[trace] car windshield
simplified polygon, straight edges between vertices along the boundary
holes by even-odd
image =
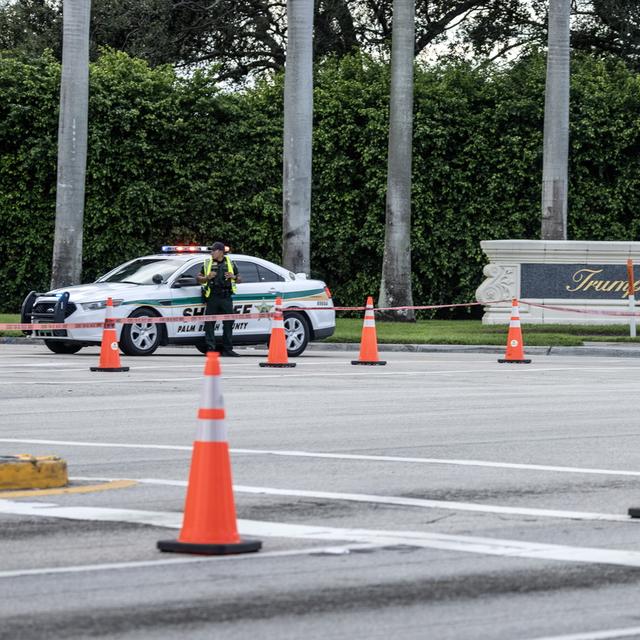
[[[179,259],[163,258],[153,258],[141,258],[123,265],[106,275],[97,280],[100,282],[122,282],[143,285],[153,284],[153,276],[157,274],[161,275],[164,283],[174,272],[178,268],[184,264],[184,261]]]

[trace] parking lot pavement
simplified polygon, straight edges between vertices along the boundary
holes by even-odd
[[[390,352],[385,367],[352,367],[350,353],[314,350],[297,359],[296,369],[260,369],[265,351],[244,350],[242,358],[220,360],[240,532],[264,541],[260,553],[220,558],[164,554],[155,549],[156,540],[176,538],[181,521],[205,359],[186,349],[166,349],[149,358],[123,358],[129,373],[90,373],[98,358],[97,347],[72,356],[54,356],[39,345],[0,345],[0,454],[56,454],[68,460],[71,492],[0,493],[0,637],[211,638],[376,638],[402,634],[405,638],[454,639],[640,638],[637,598],[640,561],[640,522],[628,519],[627,508],[640,505],[640,439],[636,403],[640,364],[629,358],[534,356],[532,365],[500,365],[492,354]]]

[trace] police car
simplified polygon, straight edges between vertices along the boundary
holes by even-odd
[[[205,310],[199,286],[196,279],[210,253],[207,247],[181,246],[164,246],[160,254],[149,255],[130,260],[105,274],[94,283],[58,289],[45,293],[29,292],[21,308],[22,323],[73,322],[87,323],[104,321],[107,297],[113,300],[113,317],[119,318],[187,316],[186,322],[116,324],[121,350],[128,355],[150,355],[161,345],[192,344],[202,352],[206,351],[203,322],[198,320]],[[295,274],[271,262],[247,255],[228,254],[236,265],[242,280],[233,296],[235,314],[267,313],[273,310],[276,297],[282,297],[287,349],[289,356],[300,356],[310,341],[325,338],[333,334],[335,329],[335,315],[330,291],[323,281],[307,279],[305,274]],[[44,338],[45,345],[54,353],[73,354],[85,346],[101,344],[102,328],[68,328],[70,329],[26,332],[32,337]],[[270,318],[234,320],[233,345],[267,344],[271,326]],[[216,334],[222,334],[221,322],[216,322]],[[289,307],[296,307],[302,310],[285,311]]]

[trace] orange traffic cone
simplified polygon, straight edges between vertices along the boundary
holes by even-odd
[[[124,372],[129,371],[129,367],[125,367],[121,366],[119,351],[119,347],[115,325],[112,319],[113,304],[112,298],[108,297],[105,309],[105,321],[102,338],[99,365],[96,367],[90,367],[90,371],[99,371]]]
[[[282,299],[278,297],[275,301],[274,316],[272,323],[267,362],[259,362],[260,367],[269,367],[288,368],[295,367],[296,363],[289,363],[286,345],[286,340],[281,306],[282,304]]]
[[[504,359],[498,359],[498,363],[530,363],[531,359],[525,359],[522,334],[519,313],[519,308],[517,299],[512,299],[512,310],[507,340],[507,346]]]
[[[377,337],[373,307],[373,300],[370,295],[367,300],[361,337],[361,341],[359,359],[351,362],[352,365],[386,365],[386,361],[381,361],[378,354]]]
[[[240,539],[237,528],[225,415],[220,384],[220,369],[219,354],[210,351],[207,356],[201,406],[198,413],[198,425],[194,444],[182,527],[178,539],[157,541],[157,546],[161,551],[190,553],[210,555],[224,555],[258,551],[262,545],[261,541]]]

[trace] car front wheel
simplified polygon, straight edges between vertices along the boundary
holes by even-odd
[[[74,354],[78,352],[83,346],[72,342],[59,341],[53,340],[45,340],[44,343],[47,348],[54,353],[59,354]]]
[[[153,354],[160,344],[162,336],[163,325],[155,323],[139,322],[141,323],[128,324],[124,325],[122,331],[120,341],[120,347],[126,355],[137,356],[144,356]],[[128,317],[132,318],[153,316],[154,314],[145,309],[137,309]]]
[[[301,313],[292,311],[284,313],[284,325],[286,340],[286,344],[288,356],[293,357],[301,355],[306,348],[310,338],[310,329],[307,319]]]

